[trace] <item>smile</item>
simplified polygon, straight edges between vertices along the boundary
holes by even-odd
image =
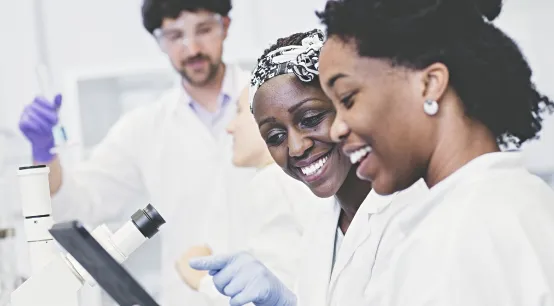
[[[365,146],[349,154],[350,160],[352,164],[355,164],[359,162],[370,153],[371,153],[372,149],[370,146]]]
[[[299,168],[303,174],[307,176],[311,176],[316,175],[320,173],[324,165],[325,165],[329,158],[330,152],[320,158],[309,165],[304,167]]]

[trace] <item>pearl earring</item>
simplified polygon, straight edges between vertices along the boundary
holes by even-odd
[[[427,115],[432,116],[436,115],[439,109],[439,107],[438,103],[434,100],[426,100],[424,104],[424,111]]]

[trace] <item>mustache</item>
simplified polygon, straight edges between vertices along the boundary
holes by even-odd
[[[184,65],[189,64],[196,61],[203,60],[208,60],[209,62],[210,58],[206,55],[202,54],[198,54],[184,60],[183,63]]]

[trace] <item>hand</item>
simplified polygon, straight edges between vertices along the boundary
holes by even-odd
[[[186,251],[182,256],[176,263],[176,268],[180,276],[185,283],[194,290],[198,290],[201,281],[204,277],[208,275],[208,271],[200,271],[192,269],[189,264],[189,260],[195,257],[212,255],[212,250],[207,246],[195,246]]]
[[[30,105],[26,106],[20,118],[19,127],[28,140],[31,141],[33,157],[36,162],[47,163],[51,162],[55,156],[49,152],[55,145],[52,129],[57,123],[59,118],[57,112],[61,106],[62,100],[62,96],[57,94],[52,102],[42,97],[36,97]]]
[[[193,259],[189,262],[191,267],[198,270],[209,270],[209,274],[213,276],[213,281],[219,292],[231,298],[230,305],[235,306],[244,305],[251,302],[258,306],[291,306],[296,305],[296,296],[267,268],[260,262],[251,255],[245,252],[232,255],[202,257]]]

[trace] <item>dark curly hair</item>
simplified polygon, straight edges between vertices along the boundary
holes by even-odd
[[[144,0],[141,11],[142,11],[143,25],[147,31],[152,34],[154,30],[160,27],[164,18],[177,18],[182,11],[189,11],[194,12],[200,10],[206,10],[210,12],[216,13],[227,17],[232,7],[231,0]]]
[[[513,40],[491,23],[501,13],[502,0],[335,0],[327,3],[324,11],[316,13],[327,29],[327,37],[337,37],[345,42],[354,42],[360,56],[385,59],[393,64],[416,70],[422,69],[435,62],[443,63],[450,71],[450,85],[457,93],[463,102],[466,115],[481,122],[489,128],[501,146],[505,146],[511,143],[518,147],[525,141],[535,138],[542,127],[544,110],[552,111],[554,107],[552,100],[537,91],[532,80],[532,71],[519,48]]]

